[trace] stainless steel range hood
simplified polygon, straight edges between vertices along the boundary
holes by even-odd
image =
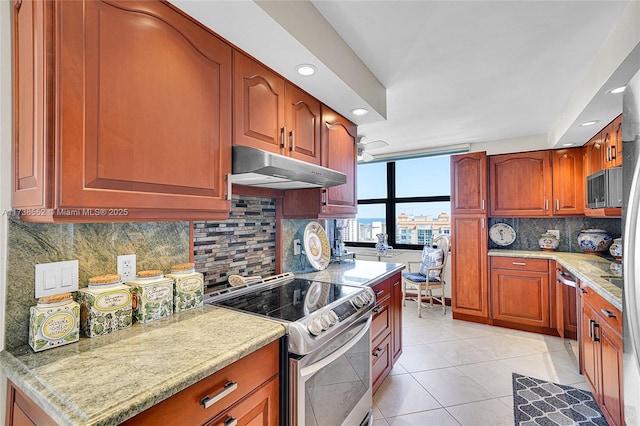
[[[276,189],[293,189],[338,186],[346,183],[346,175],[340,172],[280,155],[253,148],[241,146],[234,146],[232,153],[232,171],[231,182],[235,184],[254,186]]]

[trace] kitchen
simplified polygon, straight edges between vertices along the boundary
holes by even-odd
[[[178,232],[178,234],[175,238],[179,239],[180,241],[184,241],[185,240],[184,236],[185,232],[183,228],[182,230]],[[5,173],[8,173],[9,167],[3,167],[3,171],[5,171]],[[3,114],[3,119],[6,119],[4,118],[10,115],[8,114]],[[9,128],[9,126],[3,126],[3,129],[5,129]],[[3,195],[6,194],[7,194],[8,197],[8,190],[7,192],[3,191]],[[10,202],[9,202],[5,204],[6,206],[10,206]],[[172,235],[171,238],[174,238],[174,237],[172,234],[168,234],[168,235]],[[6,287],[4,285],[3,287],[3,292]],[[8,74],[5,74],[7,73],[3,74],[3,77]],[[3,141],[7,139],[3,137]],[[5,158],[4,154],[3,156],[3,160]],[[249,272],[253,272],[251,271],[246,271]],[[284,231],[286,232],[286,228]],[[179,260],[183,260],[185,259],[181,259]],[[6,223],[5,225],[2,226],[6,226]],[[6,163],[7,162],[3,163],[6,164]],[[4,183],[4,178],[3,181]],[[3,276],[4,278],[4,273]]]

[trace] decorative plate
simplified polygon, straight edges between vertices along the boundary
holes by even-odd
[[[305,253],[312,267],[317,270],[322,270],[327,268],[330,260],[330,245],[324,229],[318,222],[311,222],[306,225],[304,232],[304,245]]]
[[[496,244],[500,246],[507,246],[511,244],[515,241],[516,237],[516,233],[514,229],[509,225],[505,223],[497,223],[490,227],[489,236],[492,241]]]

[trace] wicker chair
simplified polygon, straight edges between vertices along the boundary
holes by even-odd
[[[443,314],[446,313],[444,273],[448,257],[450,242],[449,237],[445,235],[439,235],[434,238],[432,246],[425,245],[422,252],[422,262],[408,262],[408,272],[403,273],[402,288],[403,307],[407,299],[416,300],[418,307],[418,317],[421,317],[423,302],[428,299],[431,308],[434,300],[442,305]],[[437,295],[432,294],[434,290],[439,290],[441,294]],[[415,270],[418,265],[419,269]]]

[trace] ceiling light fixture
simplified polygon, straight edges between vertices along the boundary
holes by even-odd
[[[594,121],[590,121],[584,122],[578,126],[585,127],[590,126],[595,124],[599,122],[599,120],[592,120]]]
[[[561,145],[564,147],[569,147],[574,145],[574,143],[566,143]]]
[[[356,116],[364,116],[364,115],[368,114],[368,110],[364,108],[356,108],[352,110],[351,109],[351,113]]]
[[[298,74],[304,76],[310,76],[316,73],[317,69],[314,65],[308,64],[301,64],[295,67],[295,69]]]
[[[624,92],[626,86],[621,86],[610,90],[608,93],[613,94],[618,94]]]

